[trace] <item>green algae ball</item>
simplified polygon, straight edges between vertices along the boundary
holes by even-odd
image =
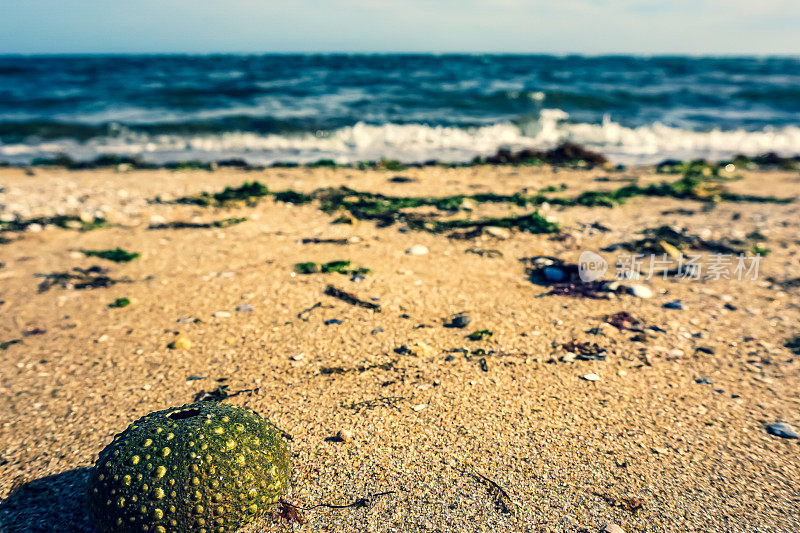
[[[133,423],[102,451],[90,475],[88,489],[89,513],[99,532],[206,533],[233,533],[268,510],[288,488],[291,470],[289,454],[278,429],[253,411],[222,403],[200,402],[149,414]]]

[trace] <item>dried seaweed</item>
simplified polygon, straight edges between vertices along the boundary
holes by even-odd
[[[721,254],[735,254],[744,253],[747,249],[735,246],[742,243],[731,241],[710,241],[689,233],[686,229],[663,225],[652,228],[647,228],[641,231],[645,238],[632,241],[619,243],[606,249],[622,248],[627,251],[645,254],[664,254],[668,248],[664,243],[680,251],[690,249]]]
[[[54,272],[46,274],[38,273],[34,276],[45,279],[38,286],[39,293],[46,292],[55,285],[59,285],[63,288],[68,289],[83,289],[106,288],[119,283],[130,283],[131,281],[127,279],[117,279],[107,276],[108,270],[98,266],[93,266],[86,269],[78,268],[74,268],[70,271]]]
[[[481,330],[476,330],[471,333],[467,336],[468,340],[477,341],[485,340],[493,336],[493,331],[486,329]]]
[[[232,392],[229,391],[229,385],[225,384],[220,384],[215,389],[208,391],[200,390],[193,398],[194,402],[202,401],[217,402],[246,393],[249,395],[258,392],[259,388],[249,389],[243,389]]]
[[[85,220],[76,216],[59,215],[51,217],[40,217],[24,219],[18,218],[11,220],[0,220],[0,232],[18,232],[27,230],[31,225],[37,225],[42,227],[51,226],[56,226],[63,229],[72,229],[85,232],[108,226],[107,219],[96,217],[90,220]]]
[[[338,273],[346,275],[363,275],[368,274],[372,271],[366,267],[349,268],[352,262],[348,260],[338,260],[320,264],[313,262],[305,262],[294,264],[294,272],[305,275],[317,273]]]
[[[629,313],[625,311],[622,311],[605,317],[604,321],[612,325],[620,330],[628,330],[641,331],[641,328],[635,327],[641,325],[642,321],[634,317]]]
[[[425,229],[437,233],[455,229],[463,229],[467,228],[475,230],[490,227],[513,228],[523,231],[536,234],[547,233],[556,233],[560,231],[558,224],[548,220],[536,212],[525,215],[513,217],[471,219],[458,219],[454,220],[425,222],[419,223],[407,220],[409,226],[413,229]]]
[[[355,373],[362,373],[373,369],[390,370],[394,367],[394,361],[384,363],[368,365],[360,365],[353,367],[334,366],[330,367],[324,367],[320,368],[320,374],[325,375]]]
[[[233,217],[207,223],[198,223],[178,221],[151,225],[147,228],[151,230],[170,229],[197,229],[220,228],[225,228],[242,223],[248,220],[246,217]]]
[[[142,253],[134,252],[129,252],[118,247],[114,249],[100,250],[80,250],[87,257],[95,257],[112,261],[118,263],[125,262],[129,262],[140,257]]]
[[[8,341],[0,342],[0,350],[4,350],[3,351],[7,349],[11,346],[15,344],[21,344],[23,343],[22,339],[13,339]]]
[[[270,194],[269,188],[259,182],[246,182],[238,187],[225,187],[221,192],[215,193],[210,193],[204,192],[194,196],[187,196],[176,199],[170,203],[204,206],[221,206],[230,204],[234,202],[242,202],[250,204],[254,204],[257,200]],[[157,197],[156,202],[162,202]]]
[[[123,308],[128,306],[132,303],[131,302],[129,298],[123,298],[118,298],[108,305],[109,308]]]

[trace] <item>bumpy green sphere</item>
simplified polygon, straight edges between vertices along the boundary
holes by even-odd
[[[233,533],[267,511],[288,488],[291,470],[289,454],[277,428],[250,410],[222,403],[200,402],[149,414],[133,423],[101,452],[89,479],[88,494],[90,516],[101,533],[151,532],[156,533]]]

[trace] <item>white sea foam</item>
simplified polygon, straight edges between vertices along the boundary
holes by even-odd
[[[242,132],[188,135],[146,135],[123,130],[113,137],[99,137],[83,142],[67,139],[25,144],[0,144],[0,159],[15,162],[25,162],[33,157],[45,157],[64,152],[76,159],[91,159],[101,154],[140,155],[147,160],[158,163],[195,159],[209,161],[240,157],[254,164],[270,164],[276,162],[309,162],[321,159],[332,159],[340,163],[391,158],[410,163],[431,160],[459,162],[468,161],[476,156],[493,154],[501,147],[516,149],[527,147],[545,149],[569,140],[604,153],[614,162],[629,164],[650,163],[669,158],[684,159],[698,157],[721,159],[740,153],[750,155],[773,151],[783,155],[800,154],[800,127],[794,125],[757,131],[734,130],[692,131],[656,123],[634,128],[624,126],[606,117],[601,124],[573,123],[562,110],[542,110],[538,119],[518,125],[507,123],[468,128],[406,124],[372,125],[361,123],[322,134],[267,135]]]

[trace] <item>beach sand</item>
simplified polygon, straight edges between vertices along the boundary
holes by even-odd
[[[0,531],[91,531],[82,502],[86,470],[112,437],[147,412],[191,402],[199,394],[227,386],[228,402],[253,408],[291,436],[292,487],[285,500],[299,506],[362,504],[340,509],[321,507],[306,512],[304,525],[267,519],[253,531],[599,531],[611,521],[630,531],[800,531],[800,441],[768,435],[765,425],[781,420],[800,428],[800,356],[784,345],[798,334],[799,287],[778,281],[800,277],[799,204],[721,203],[709,211],[700,202],[670,198],[633,198],[620,207],[543,207],[538,210],[560,224],[566,237],[499,231],[466,239],[362,221],[340,225],[316,203],[292,205],[265,198],[255,205],[218,208],[153,202],[257,180],[276,190],[339,186],[400,196],[519,192],[566,184],[563,195],[666,179],[644,168],[625,171],[480,166],[453,169],[433,167],[396,172],[321,168],[197,171],[141,171],[37,169],[32,177],[20,169],[0,169],[0,201],[6,214],[16,210],[30,217],[69,212],[103,215],[112,225],[92,231],[28,228],[0,247],[0,342],[20,341],[0,349]],[[546,295],[550,288],[530,282],[523,258],[546,254],[574,264],[580,253],[635,239],[638,231],[663,224],[680,225],[709,240],[759,231],[771,253],[761,261],[758,280],[649,280],[653,298],[611,294],[607,299]],[[725,184],[733,192],[800,197],[798,172],[741,172],[744,179]],[[79,290],[55,285],[41,293],[39,274],[94,266],[108,268],[110,278],[126,280],[111,287]],[[339,273],[295,275],[295,262],[345,260],[373,270],[358,283]],[[608,352],[605,361],[572,361],[562,344],[572,341],[596,343]],[[243,216],[249,221],[224,228],[148,229],[148,225],[174,221],[205,222]],[[119,264],[83,255],[79,250],[118,248],[142,253],[142,258]],[[329,284],[381,305],[380,313],[323,294]],[[476,204],[473,217],[524,214],[532,209],[505,204]],[[615,329],[603,317],[625,310],[643,322],[642,333]],[[466,329],[442,327],[447,316],[468,311],[472,321]],[[304,238],[350,239],[347,244],[301,243]],[[179,335],[192,341],[189,349],[167,348]],[[488,340],[468,341],[470,331],[492,330]],[[130,298],[131,306],[108,308],[116,298]],[[415,245],[427,247],[427,255],[406,254]],[[398,174],[416,180],[407,184],[389,181]],[[681,299],[683,310],[662,306]]]

